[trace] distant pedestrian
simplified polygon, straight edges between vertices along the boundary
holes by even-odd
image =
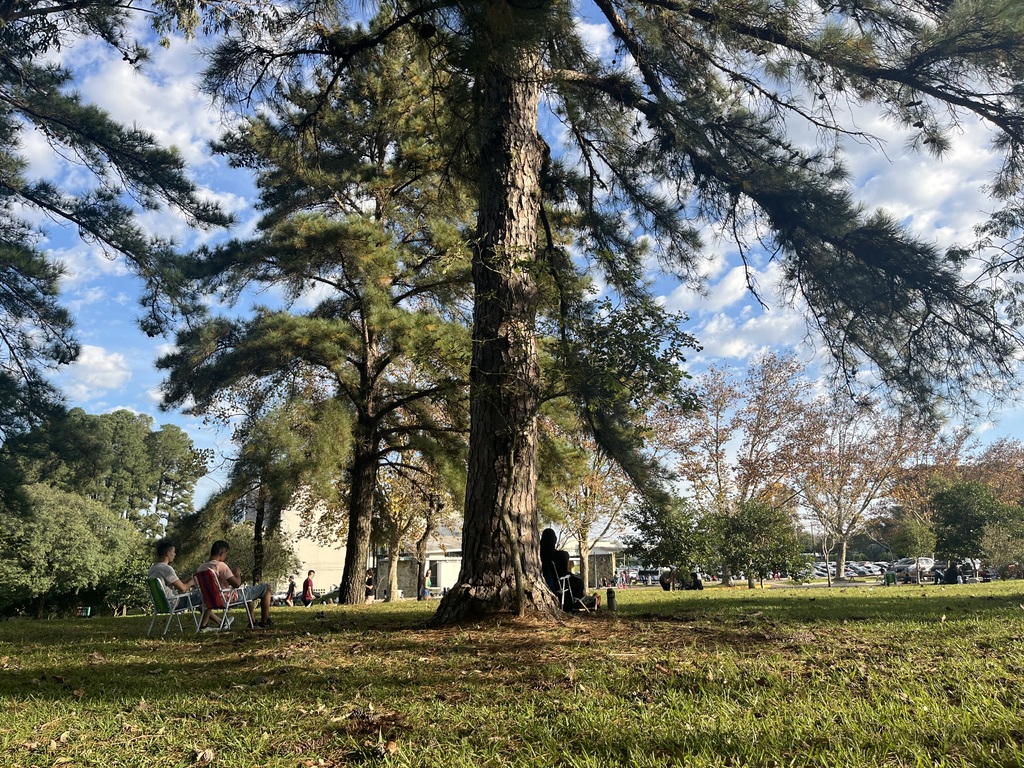
[[[307,577],[303,583],[302,598],[303,603],[307,608],[312,604],[315,598],[313,583],[314,570],[309,570],[307,576]]]
[[[293,606],[297,586],[296,585],[294,576],[288,576],[289,582],[287,592],[285,598],[285,604],[289,606]]]
[[[366,602],[372,602],[374,598],[375,594],[374,576],[373,569],[367,569],[365,580],[365,598]]]

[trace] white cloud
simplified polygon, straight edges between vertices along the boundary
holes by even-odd
[[[53,261],[62,265],[64,269],[62,280],[62,290],[66,292],[84,288],[94,281],[106,278],[128,276],[130,272],[122,260],[109,258],[97,247],[80,243],[71,247],[50,249],[47,254]]]
[[[106,110],[113,118],[127,125],[136,125],[152,133],[162,145],[176,147],[190,166],[208,161],[207,143],[221,134],[225,126],[220,114],[210,103],[210,98],[200,93],[198,87],[199,60],[196,50],[179,39],[173,39],[169,48],[151,47],[151,58],[139,71],[112,54],[94,58],[92,49],[82,49],[82,55],[89,59],[91,66],[83,67],[75,61],[76,67],[82,74],[78,87],[84,98]]]
[[[746,271],[741,264],[729,270],[721,280],[707,286],[706,291],[701,293],[688,284],[682,284],[669,295],[665,303],[669,310],[690,313],[718,312],[736,304],[749,296]]]
[[[73,312],[78,312],[87,306],[99,303],[106,298],[106,292],[101,286],[93,286],[71,295],[74,296],[65,302],[68,308]]]
[[[575,21],[576,30],[588,50],[594,55],[603,58],[610,58],[614,50],[614,42],[610,26],[606,23],[591,23],[577,17]]]
[[[108,352],[102,347],[91,345],[83,345],[78,359],[71,365],[66,367],[61,386],[73,401],[89,401],[108,391],[119,389],[127,384],[133,374],[124,355],[116,352]]]

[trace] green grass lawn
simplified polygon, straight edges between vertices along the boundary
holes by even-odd
[[[1018,766],[1024,765],[1024,653],[1020,628],[1024,618],[1024,582],[985,585],[730,590],[667,593],[651,588],[618,591],[619,613],[568,619],[556,625],[507,620],[445,629],[425,628],[435,603],[275,609],[273,629],[198,635],[173,631],[165,640],[144,638],[149,617],[0,622],[0,766],[326,766],[669,766]]]

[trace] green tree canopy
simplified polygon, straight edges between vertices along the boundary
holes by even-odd
[[[8,441],[5,447],[20,476],[28,483],[45,483],[65,492],[76,494],[101,504],[130,522],[142,533],[151,538],[161,535],[167,522],[191,512],[195,485],[207,472],[208,451],[197,450],[186,433],[176,426],[166,425],[154,431],[152,417],[121,410],[96,416],[76,407],[26,434]]]
[[[624,517],[632,532],[623,537],[627,553],[636,557],[643,563],[649,565],[672,565],[686,569],[695,565],[706,564],[717,555],[716,547],[707,529],[702,527],[695,511],[682,499],[671,505],[658,506],[642,503],[626,511]]]
[[[746,571],[748,582],[752,584],[755,577],[763,578],[776,569],[788,570],[800,553],[800,545],[792,510],[762,501],[754,500],[742,503],[733,515],[713,519],[710,524],[721,529],[721,538],[724,543],[721,553],[734,568],[741,568]]]
[[[473,259],[474,311],[469,467],[461,583],[440,605],[440,622],[527,605],[550,609],[538,567],[536,421],[541,386],[535,325],[545,274],[570,287],[582,265],[600,272],[608,291],[640,308],[652,304],[648,270],[654,265],[699,283],[700,227],[708,226],[732,239],[748,264],[765,252],[782,264],[783,294],[805,310],[811,327],[832,355],[841,378],[854,387],[865,365],[899,398],[927,410],[945,393],[968,399],[1000,388],[995,380],[1017,369],[1018,334],[995,306],[1001,297],[962,274],[964,250],[943,251],[902,228],[893,214],[859,206],[843,165],[843,145],[850,137],[870,142],[848,106],[870,105],[905,130],[911,146],[940,155],[966,120],[987,122],[1004,162],[990,190],[1007,201],[1019,200],[1024,116],[1019,84],[1024,67],[1023,15],[1013,0],[769,4],[726,0],[694,5],[672,1],[597,0],[585,10],[611,31],[613,54],[589,44],[578,6],[558,0],[516,5],[497,0],[394,3],[387,23],[363,26],[360,5],[327,1],[275,4],[264,13],[248,2],[210,6],[232,19],[234,33],[213,54],[208,89],[248,100],[299,80],[325,93],[359,74],[362,54],[412,31],[432,63],[439,94],[472,85],[468,126],[461,135],[435,129],[430,136],[455,159],[468,146],[477,198]],[[550,221],[557,213],[571,222],[574,250],[560,248]],[[544,192],[555,189],[563,205],[548,205]]]
[[[8,605],[28,599],[35,601],[37,618],[43,615],[48,597],[56,595],[69,595],[94,586],[139,548],[140,536],[131,524],[100,503],[77,494],[64,492],[45,485],[35,484],[24,489],[29,508],[25,514],[0,508],[0,600]]]
[[[936,549],[937,553],[947,558],[977,557],[982,551],[982,544],[986,524],[998,522],[1005,517],[1005,506],[999,502],[992,490],[982,483],[975,481],[958,481],[931,497],[935,523]]]

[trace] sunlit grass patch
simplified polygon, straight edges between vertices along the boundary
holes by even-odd
[[[145,639],[146,617],[0,623],[0,762],[12,766],[301,766],[647,766],[686,765],[1002,766],[1024,764],[1024,652],[1019,638],[1024,612],[1024,584],[1010,583],[947,587],[724,590],[667,593],[655,588],[619,591],[619,611],[549,623],[503,619],[440,629],[426,626],[436,603],[275,609],[273,629]]]

